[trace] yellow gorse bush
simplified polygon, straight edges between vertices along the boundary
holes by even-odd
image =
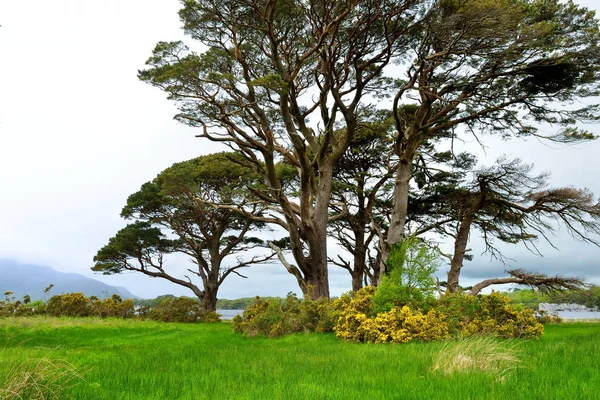
[[[340,315],[334,329],[336,336],[344,340],[362,342],[385,343],[405,343],[413,341],[429,341],[444,340],[454,336],[465,336],[486,335],[510,338],[539,338],[543,332],[543,326],[537,322],[531,310],[518,310],[511,305],[509,299],[498,293],[476,296],[456,295],[446,298],[441,298],[435,306],[427,312],[411,309],[407,305],[374,315],[370,313],[372,300],[375,289],[365,288],[352,295],[343,296],[339,301]]]

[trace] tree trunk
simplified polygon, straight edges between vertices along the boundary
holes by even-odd
[[[353,271],[351,272],[352,280],[352,291],[356,292],[363,287],[363,282],[365,271],[366,257],[366,253],[363,249],[359,249],[358,246],[354,255],[353,267]]]
[[[360,271],[354,270],[352,273],[352,291],[355,292],[363,288],[363,280],[364,274]]]
[[[390,223],[385,241],[381,246],[381,259],[379,265],[379,273],[377,282],[377,286],[386,272],[386,265],[387,259],[393,246],[402,240],[408,211],[409,184],[412,172],[411,160],[402,159],[396,173],[396,177],[392,210],[390,218]]]
[[[455,239],[453,256],[451,260],[450,269],[447,275],[447,284],[446,293],[453,293],[457,292],[459,285],[459,276],[464,263],[464,257],[468,242],[471,225],[473,221],[473,216],[471,213],[467,213],[463,218],[460,223],[457,235]]]
[[[202,303],[204,310],[208,312],[212,312],[216,311],[217,297],[218,287],[210,284],[205,287],[204,293],[202,299]]]
[[[311,232],[308,242],[309,246],[308,253],[308,257],[302,257],[301,261],[303,265],[298,266],[304,271],[305,279],[308,286],[305,295],[314,300],[321,298],[330,298],[329,288],[328,271],[326,220],[322,225],[321,229]]]
[[[382,255],[381,251],[377,251],[376,259],[375,259],[373,264],[369,267],[371,267],[373,272],[372,274],[371,281],[368,283],[373,286],[378,286],[380,282],[380,271],[379,267],[382,261]]]
[[[369,223],[364,210],[360,210],[358,214],[358,224],[353,228],[355,239],[355,248],[353,254],[354,258],[353,263],[353,270],[351,271],[352,281],[352,291],[356,292],[362,288],[366,265],[366,254],[367,252],[365,240],[365,226]],[[359,197],[359,203],[360,205],[363,199]]]

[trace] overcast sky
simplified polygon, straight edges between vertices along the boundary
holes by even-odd
[[[177,14],[178,0],[114,0],[92,1],[70,0],[2,0],[0,4],[0,202],[0,258],[50,266],[61,271],[76,272],[127,288],[137,296],[150,297],[166,293],[192,295],[188,291],[168,283],[133,274],[105,277],[91,273],[92,257],[126,223],[118,216],[127,196],[171,164],[219,150],[213,143],[194,138],[194,130],[173,122],[174,106],[161,91],[139,81],[136,76],[157,42],[183,39]],[[600,195],[600,141],[572,147],[542,144],[534,140],[501,142],[487,138],[485,159],[489,164],[501,154],[511,154],[536,165],[536,171],[551,171],[553,186],[587,187]],[[600,249],[573,241],[563,232],[558,232],[555,243],[561,251],[543,245],[544,258],[535,257],[519,246],[506,247],[506,254],[515,260],[510,266],[583,276],[600,283]],[[299,292],[294,279],[279,264],[248,269],[249,280],[233,277],[222,286],[219,298],[231,298],[256,295],[284,295],[289,291]],[[488,257],[476,252],[474,260],[463,269],[463,285],[501,274],[507,266],[491,263]],[[349,275],[341,270],[331,270],[331,291],[335,296],[350,288]],[[578,0],[579,4],[599,10],[596,0]],[[600,127],[588,127],[599,135]],[[476,241],[471,247],[479,249]]]

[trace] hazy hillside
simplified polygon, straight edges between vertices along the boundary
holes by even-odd
[[[0,259],[0,295],[7,291],[12,291],[17,299],[19,299],[26,294],[30,295],[33,300],[44,298],[44,290],[50,283],[55,284],[49,295],[73,292],[82,292],[87,296],[96,296],[100,298],[109,297],[113,294],[118,294],[123,298],[137,298],[126,289],[121,287],[111,286],[99,281],[74,273],[63,273],[46,266],[42,266],[27,264],[21,264],[12,260]]]

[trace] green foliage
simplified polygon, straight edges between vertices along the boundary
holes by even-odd
[[[518,304],[524,307],[533,309],[537,309],[540,303],[547,303],[551,301],[549,294],[544,293],[528,289],[514,289],[510,291],[505,293],[504,293],[514,304]]]
[[[394,246],[387,260],[387,276],[383,277],[376,293],[373,298],[374,313],[388,311],[395,307],[401,307],[410,303],[421,306],[433,300],[435,282],[433,275],[438,269],[441,264],[441,260],[438,254],[430,249],[419,239],[415,237],[409,237]]]
[[[120,296],[115,294],[110,298],[101,300],[94,296],[88,298],[81,292],[70,293],[52,296],[49,300],[46,307],[46,313],[51,316],[88,317],[92,316],[107,317],[130,318],[134,316],[134,303],[131,299],[122,300]]]
[[[234,317],[232,325],[235,332],[243,333],[249,336],[255,336],[259,335],[271,337],[277,337],[296,332],[328,332],[332,331],[337,315],[335,304],[326,299],[313,300],[307,299],[298,299],[296,295],[291,293],[283,300],[274,298],[268,299],[256,298],[255,302],[244,311],[242,315]]]
[[[110,239],[108,244],[100,249],[94,258],[95,265],[92,270],[100,272],[106,275],[118,273],[129,268],[128,260],[137,258],[142,254],[147,255],[156,254],[171,253],[179,248],[180,242],[166,238],[159,228],[153,227],[151,223],[146,221],[137,221],[118,231],[116,235]]]
[[[134,305],[139,308],[142,309],[144,308],[148,310],[161,304],[164,300],[169,299],[174,299],[177,297],[171,294],[165,294],[167,295],[162,295],[155,297],[157,298],[149,299],[135,299],[134,301]]]
[[[217,299],[217,309],[242,310],[252,305],[256,301],[256,297],[246,297],[248,298],[228,299]],[[283,298],[275,297],[263,297],[260,299],[267,300],[272,300],[283,301]]]
[[[554,292],[549,295],[551,303],[569,303],[580,304],[590,308],[596,307],[600,310],[600,286],[593,286],[586,290],[572,290],[561,292]]]
[[[544,325],[550,324],[554,324],[563,323],[563,319],[556,313],[549,313],[543,310],[539,310],[535,316],[536,320],[540,323]]]
[[[446,315],[446,318],[451,334],[455,335],[466,336],[489,335],[506,338],[539,338],[543,333],[543,326],[536,320],[533,310],[520,308],[511,304],[511,300],[499,292],[493,292],[489,295],[469,296],[461,293],[447,294],[443,295],[437,302],[435,309]]]
[[[250,205],[251,195],[249,188],[258,184],[257,173],[240,154],[223,152],[203,156],[175,164],[161,172],[153,181],[144,183],[138,191],[130,195],[121,213],[121,217],[134,220],[114,236],[96,254],[92,270],[108,274],[115,274],[127,270],[165,279],[187,288],[204,301],[204,309],[214,310],[217,290],[225,278],[238,269],[267,260],[269,256],[255,256],[250,261],[237,256],[238,262],[225,268],[221,264],[226,257],[267,245],[259,238],[250,236],[250,232],[263,228],[264,222],[257,222],[243,214],[217,205],[242,208],[249,214],[262,215],[263,206],[255,202]],[[164,261],[167,256],[174,253],[182,253],[190,257],[198,281],[177,278],[165,266]]]
[[[561,303],[572,304],[579,304],[591,308],[597,307],[600,308],[600,287],[596,286],[583,290],[576,290],[556,291],[549,293],[544,293],[537,291],[522,289],[514,289],[504,294],[511,299],[513,303],[522,305],[522,306],[536,310],[540,303],[552,303],[557,304]]]
[[[113,293],[113,296],[102,300],[98,299],[93,296],[90,299],[93,316],[107,317],[130,318],[134,316],[134,302],[130,299],[123,300],[119,295]]]
[[[52,316],[86,317],[92,315],[91,301],[80,292],[76,292],[74,293],[70,293],[52,296],[49,300],[47,306],[47,313]]]
[[[39,300],[32,302],[29,295],[25,295],[22,300],[17,300],[11,296],[13,292],[5,292],[5,300],[0,300],[0,317],[12,317],[44,314],[45,310],[45,304]]]
[[[166,322],[183,322],[187,323],[198,322],[219,322],[219,315],[214,312],[206,312],[201,303],[196,299],[185,297],[179,297],[177,298],[168,298],[155,307],[150,309],[147,315],[148,318],[152,320]]]

